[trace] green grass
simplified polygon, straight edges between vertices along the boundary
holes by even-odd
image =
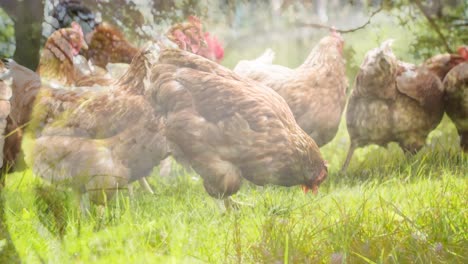
[[[217,202],[206,194],[198,177],[178,167],[178,177],[164,179],[155,175],[150,179],[157,195],[152,196],[138,189],[134,199],[130,200],[127,193],[122,193],[101,215],[94,211],[89,215],[82,215],[71,192],[54,189],[45,185],[28,171],[8,175],[7,186],[4,191],[7,226],[20,257],[26,263],[212,263],[343,263],[456,263],[466,263],[468,259],[467,221],[468,157],[459,151],[457,139],[453,125],[446,118],[442,125],[431,134],[427,147],[413,157],[406,157],[398,147],[392,145],[387,149],[371,146],[357,151],[347,174],[337,173],[348,145],[346,134],[343,127],[333,142],[321,149],[331,164],[331,174],[316,196],[303,194],[299,188],[261,187],[245,184],[234,199],[244,204],[238,210],[226,213],[219,206]],[[38,196],[38,192],[47,194]]]

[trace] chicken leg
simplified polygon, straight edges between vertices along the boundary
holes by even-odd
[[[348,167],[352,157],[356,148],[356,143],[355,145],[352,141],[350,144],[349,150],[348,150],[346,158],[341,170],[341,173],[345,173]]]
[[[145,191],[149,192],[150,194],[154,194],[154,192],[146,179],[147,178],[142,178],[140,179],[139,180],[140,186],[145,189]]]
[[[462,150],[466,153],[468,153],[468,131],[459,131],[460,139],[460,143]]]

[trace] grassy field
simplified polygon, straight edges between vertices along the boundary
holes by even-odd
[[[136,196],[132,201],[126,193],[120,193],[120,198],[107,207],[104,216],[94,212],[89,215],[82,215],[76,206],[76,199],[68,192],[49,188],[27,171],[8,175],[4,196],[7,227],[20,257],[25,263],[156,263],[398,263],[467,263],[468,237],[467,193],[468,157],[459,152],[454,126],[447,120],[431,135],[427,147],[415,156],[406,157],[395,144],[386,149],[371,146],[357,151],[347,174],[338,174],[338,168],[344,158],[347,140],[343,127],[334,141],[322,149],[324,156],[331,162],[331,173],[317,195],[304,195],[299,188],[261,187],[245,184],[234,199],[243,204],[240,209],[225,213],[216,201],[207,195],[198,176],[177,167],[175,173],[178,177],[163,179],[156,174],[150,180],[157,194],[150,195],[137,188]]]
[[[357,150],[346,175],[338,172],[350,143],[343,121],[335,139],[321,150],[331,166],[329,177],[320,188],[319,195],[303,194],[300,188],[258,187],[245,183],[234,199],[243,204],[238,210],[226,212],[220,208],[219,203],[207,195],[198,176],[175,166],[176,177],[160,178],[156,169],[150,182],[157,194],[153,195],[143,192],[136,183],[136,196],[131,200],[125,191],[100,214],[95,211],[83,216],[77,206],[76,198],[69,192],[48,187],[28,170],[8,175],[6,187],[4,191],[6,225],[20,259],[25,263],[429,263],[468,263],[468,156],[460,152],[455,128],[447,118],[430,136],[426,147],[414,156],[405,156],[399,147],[392,143],[387,149],[371,146]],[[383,30],[377,26],[346,37],[347,43],[353,43],[355,61],[360,62],[366,51],[388,37],[398,36],[395,49],[399,56],[410,57],[405,48],[410,36],[390,26]],[[277,46],[279,62],[296,66],[310,49],[282,49]],[[253,58],[265,49],[260,46],[245,53],[241,48],[227,54],[225,64],[232,67],[239,58]],[[0,239],[0,252],[5,249],[6,241]],[[359,63],[348,61],[349,65],[356,67]],[[350,84],[354,78],[350,68]]]

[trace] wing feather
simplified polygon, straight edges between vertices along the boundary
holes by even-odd
[[[424,107],[436,107],[432,104],[438,103],[441,99],[443,95],[443,87],[440,79],[423,66],[414,70],[409,70],[404,72],[397,77],[397,87],[398,91],[404,94],[417,101]]]

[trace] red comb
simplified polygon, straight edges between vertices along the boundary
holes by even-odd
[[[341,37],[341,35],[338,31],[337,33],[336,27],[332,26],[330,30],[332,36],[337,37]]]
[[[79,23],[75,21],[74,20],[71,24],[71,28],[77,32],[82,36],[80,37],[84,37],[84,35],[81,27]]]
[[[71,24],[71,27],[76,30],[78,31],[82,31],[81,27],[79,23],[75,21],[74,20]]]
[[[468,46],[462,46],[457,49],[458,54],[462,56],[465,60],[468,60]]]
[[[209,32],[205,32],[205,33],[204,37],[210,51],[214,53],[215,57],[215,58],[218,62],[222,60],[224,56],[224,49],[221,43],[216,36],[211,35]]]

